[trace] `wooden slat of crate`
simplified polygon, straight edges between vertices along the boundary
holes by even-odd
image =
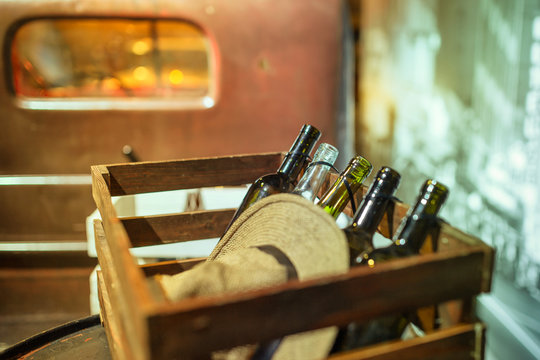
[[[219,186],[233,186],[251,183],[264,174],[274,172],[279,168],[283,157],[282,153],[263,154],[195,159],[172,161],[162,161],[146,162],[112,165],[106,166],[110,177],[109,188],[111,196],[171,190]]]
[[[98,294],[100,306],[100,315],[105,328],[110,352],[114,360],[126,360],[137,359],[132,353],[126,337],[127,333],[122,329],[122,325],[117,318],[117,312],[111,302],[107,288],[106,282],[101,271],[97,271],[98,289]]]
[[[212,238],[220,237],[235,213],[235,209],[226,209],[224,210],[196,211],[158,216],[126,217],[122,218],[121,221],[129,237],[133,247],[145,246]]]
[[[402,360],[453,360],[457,359],[464,360],[476,360],[483,359],[483,351],[485,339],[485,327],[479,322],[474,324],[462,324],[446,329],[441,330],[421,337],[404,341],[393,341],[378,345],[368,347],[361,349],[342,353],[331,356],[328,360],[393,360],[397,359]]]
[[[170,264],[159,269],[147,265],[143,271],[135,265],[129,254],[134,228],[128,233],[122,223],[116,216],[110,200],[111,166],[93,167],[94,197],[104,219],[105,237],[111,253],[111,264],[114,272],[118,266],[127,267],[117,285],[118,291],[126,291],[128,304],[126,311],[141,320],[143,328],[137,335],[137,340],[144,348],[144,358],[164,358],[180,353],[183,358],[204,355],[213,350],[256,341],[266,340],[301,331],[333,325],[343,325],[354,319],[368,319],[387,312],[409,309],[453,299],[470,298],[481,291],[489,291],[491,275],[492,250],[480,241],[460,232],[449,226],[443,226],[440,237],[445,245],[444,250],[439,253],[399,260],[370,269],[366,268],[352,269],[348,274],[305,282],[293,282],[267,289],[245,293],[227,295],[217,298],[197,298],[170,304],[153,297],[144,279],[145,274],[165,273],[179,264]],[[175,235],[162,239],[159,234],[172,234],[172,223],[156,217],[128,221],[148,223],[156,234],[153,241],[157,243],[174,240]],[[173,190],[186,184],[177,179],[171,182],[169,177],[164,183],[146,185],[142,191]],[[408,209],[406,205],[397,203],[392,222],[394,229]],[[197,239],[200,224],[194,224],[192,236]],[[201,220],[205,215],[183,214],[188,217]],[[235,157],[227,158],[231,168],[235,169]],[[382,223],[381,232],[388,237],[388,227]],[[167,329],[167,333],[175,333],[174,337],[163,337],[163,329]],[[129,178],[118,177],[112,182],[120,180],[129,182]],[[198,187],[198,183],[191,182],[189,186]],[[273,314],[271,319],[266,318],[265,314]],[[203,159],[207,163],[215,159]],[[367,295],[360,291],[367,289]]]
[[[111,348],[112,355],[118,359],[148,359],[148,350],[145,344],[146,336],[142,336],[140,332],[141,326],[140,321],[143,317],[139,310],[139,300],[129,296],[134,292],[126,290],[126,286],[122,286],[127,280],[121,278],[118,270],[113,258],[111,250],[107,241],[104,229],[101,221],[96,219],[94,223],[95,238],[99,261],[101,269],[100,273],[100,277],[104,280],[103,283],[98,283],[100,295],[102,314],[105,321],[105,328]]]

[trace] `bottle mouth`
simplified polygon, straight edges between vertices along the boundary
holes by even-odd
[[[330,144],[326,143],[321,143],[323,144],[320,144],[313,158],[314,163],[315,162],[326,162],[332,164],[335,162],[338,156],[339,152],[337,148]]]
[[[295,142],[289,150],[288,155],[293,156],[309,156],[309,155],[315,144],[319,139],[322,133],[315,127],[308,124],[303,125],[297,138]]]
[[[443,184],[433,179],[429,179],[425,181],[422,187],[417,201],[417,205],[413,211],[414,212],[419,212],[426,213],[423,215],[437,214],[445,202],[449,194],[449,189]]]
[[[380,169],[376,175],[371,187],[368,193],[373,194],[373,196],[379,196],[383,195],[388,196],[392,196],[397,189],[400,183],[401,176],[398,172],[393,169],[389,167],[385,166]]]
[[[346,171],[353,177],[358,178],[366,178],[370,174],[373,167],[371,163],[368,160],[361,156],[356,156],[351,159],[348,166]]]
[[[425,181],[425,182],[422,188],[421,193],[424,199],[428,200],[435,197],[443,201],[448,197],[449,191],[447,186],[433,179],[429,179]]]

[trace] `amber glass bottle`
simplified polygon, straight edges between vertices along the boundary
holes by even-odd
[[[385,248],[376,249],[362,254],[360,264],[372,267],[377,263],[386,261],[397,258],[405,257],[418,254],[429,232],[436,226],[437,216],[448,195],[449,191],[446,186],[434,180],[427,180],[424,184],[417,199],[416,203],[409,211],[407,215],[401,223],[393,239],[393,244]]]
[[[398,172],[389,167],[382,167],[376,175],[367,192],[354,215],[352,224],[343,230],[347,238],[350,252],[351,266],[356,265],[358,255],[367,251],[373,249],[373,237],[389,205],[392,201],[393,196],[399,185],[401,177]]]

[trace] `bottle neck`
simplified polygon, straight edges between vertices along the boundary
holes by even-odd
[[[288,153],[285,157],[280,167],[277,172],[287,177],[291,182],[295,180],[298,176],[307,163],[307,155],[301,155]]]
[[[277,172],[287,177],[291,182],[296,179],[301,171],[305,167],[308,158],[316,142],[317,142],[321,135],[320,131],[311,125],[304,125],[292,146],[283,161]]]
[[[343,211],[353,195],[360,189],[362,183],[369,174],[372,167],[370,163],[365,159],[359,156],[352,159],[347,168],[338,178],[334,184],[323,196],[319,204],[322,208],[336,219],[342,211]]]
[[[390,198],[375,197],[363,200],[357,211],[350,229],[353,231],[362,231],[372,236],[373,236],[376,231],[379,224],[384,216],[387,206],[390,201]]]
[[[325,180],[328,172],[333,165],[339,152],[336,148],[329,144],[324,143],[320,145],[315,154],[313,160],[308,166],[302,177],[295,188],[292,193],[297,194],[311,201],[315,201],[320,188]]]
[[[363,231],[373,236],[387,209],[388,205],[392,202],[392,198],[399,185],[400,179],[400,174],[391,168],[387,167],[382,167],[378,172],[354,216],[351,230],[356,231]]]
[[[448,189],[444,185],[432,180],[428,180],[424,185],[415,205],[401,224],[394,239],[394,243],[399,246],[406,246],[416,253],[419,252],[427,236],[437,225],[437,216],[448,195]]]

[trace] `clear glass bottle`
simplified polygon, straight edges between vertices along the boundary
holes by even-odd
[[[387,210],[388,206],[392,201],[393,196],[399,185],[401,177],[399,173],[390,167],[382,167],[376,175],[353,218],[352,224],[343,230],[347,238],[350,252],[351,266],[356,265],[356,260],[359,255],[364,252],[373,249],[373,238],[378,226]]]
[[[338,149],[327,143],[321,143],[319,146],[313,158],[313,160],[308,166],[302,177],[292,192],[294,194],[300,195],[308,200],[313,201],[315,200],[320,188],[324,182],[329,171],[336,160],[339,153]]]
[[[276,173],[264,175],[255,181],[248,190],[242,202],[234,215],[227,228],[228,229],[241,213],[258,201],[273,194],[288,192],[292,191],[297,178],[299,174],[306,166],[308,157],[321,135],[320,131],[312,125],[304,125],[299,134]]]
[[[318,205],[335,218],[337,218],[344,209],[350,200],[350,197],[354,195],[358,189],[360,189],[362,183],[369,175],[372,169],[371,163],[366,159],[360,156],[357,156],[351,159],[347,167],[340,175],[332,185],[321,198]]]

